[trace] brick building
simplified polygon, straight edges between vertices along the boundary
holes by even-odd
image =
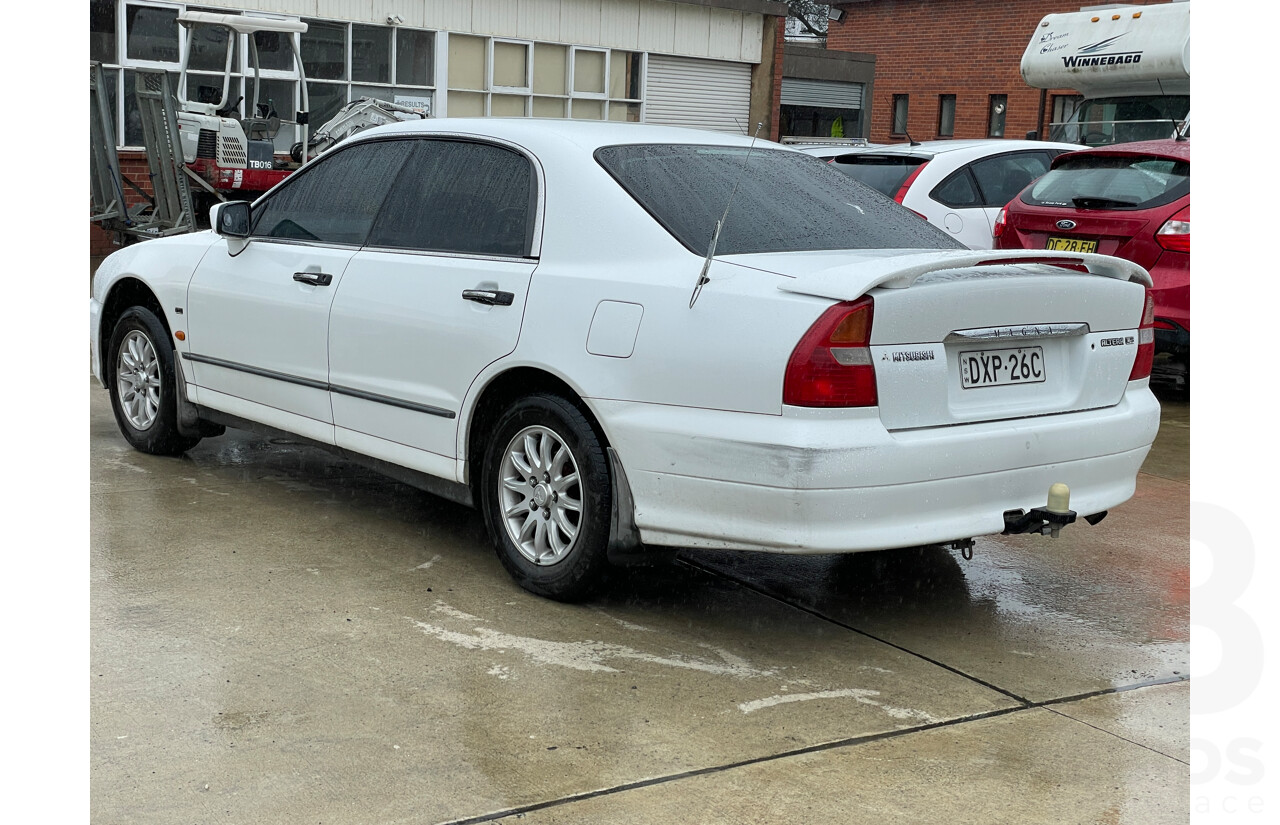
[[[1019,63],[1029,38],[1044,15],[1093,8],[1094,4],[1056,0],[863,0],[831,4],[844,13],[842,19],[829,22],[827,49],[873,55],[875,60],[874,92],[863,116],[869,119],[869,140],[884,143],[939,138],[1021,138],[1034,129],[1047,135],[1047,124],[1062,117],[1078,97],[1070,90],[1042,90],[1030,87],[1021,78]],[[1151,5],[1169,0],[1131,0],[1125,5]]]

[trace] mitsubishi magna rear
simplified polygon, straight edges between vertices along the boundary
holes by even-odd
[[[647,125],[499,119],[435,119],[371,129],[323,154],[256,201],[215,205],[209,231],[142,242],[114,253],[97,270],[91,303],[92,362],[126,441],[143,452],[176,456],[229,426],[304,439],[480,511],[502,565],[527,590],[559,600],[586,597],[611,567],[690,547],[800,554],[841,553],[965,542],[982,534],[1084,530],[1129,497],[1158,426],[1158,405],[1148,387],[1154,335],[1149,275],[1138,264],[1074,251],[969,251],[895,202],[810,156],[762,140]]]

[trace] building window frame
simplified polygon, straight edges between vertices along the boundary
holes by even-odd
[[[1008,96],[1004,94],[991,94],[989,98],[987,133],[987,138],[1004,138],[1007,119]]]
[[[891,119],[890,134],[895,135],[906,135],[908,128],[909,106],[909,94],[893,94],[892,99]]]
[[[954,138],[957,98],[956,94],[939,94],[939,100],[937,134],[938,138]]]

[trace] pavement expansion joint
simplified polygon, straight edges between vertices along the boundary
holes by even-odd
[[[1019,703],[1024,708],[1037,706],[1035,702],[1008,690],[940,661],[829,616],[815,609],[790,601],[776,593],[709,567],[704,566],[684,558],[680,558],[677,563],[732,583],[814,617],[917,658],[1009,698]]]
[[[449,820],[437,825],[478,825],[509,817],[631,791],[809,754],[852,747],[1029,711],[1043,709],[1062,717],[1183,764],[1187,762],[1055,710],[1049,706],[1073,703],[1096,697],[1187,681],[1189,677],[1179,676],[1149,680],[1138,684],[1097,690],[1088,693],[1005,708],[884,732],[851,737],[738,761],[660,776],[501,810],[466,818]]]

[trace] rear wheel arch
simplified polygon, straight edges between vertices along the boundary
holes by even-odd
[[[602,444],[607,448],[611,444],[607,434],[599,419],[577,391],[563,379],[545,370],[534,367],[516,367],[494,376],[479,393],[466,422],[465,451],[464,455],[469,469],[467,481],[474,493],[478,494],[479,471],[490,434],[505,411],[520,398],[536,394],[549,394],[561,396],[577,407],[591,425]]]

